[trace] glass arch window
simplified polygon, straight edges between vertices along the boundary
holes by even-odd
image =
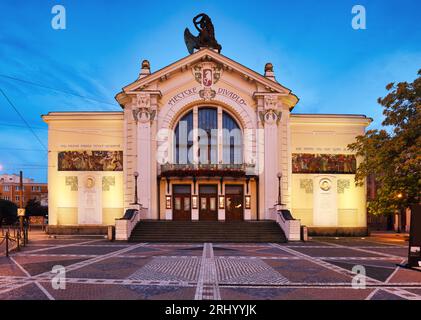
[[[236,120],[227,112],[215,107],[199,107],[196,113],[191,110],[181,118],[174,129],[174,164],[191,164],[196,161],[200,164],[242,164],[243,160],[243,141],[242,132]],[[197,143],[197,154],[193,154],[194,144]],[[221,137],[221,141],[218,141],[218,137]],[[194,134],[193,129],[197,129]]]
[[[180,164],[188,164],[192,163],[192,158],[191,153],[189,156],[189,152],[192,153],[193,145],[193,132],[192,134],[193,126],[193,113],[194,112],[190,111],[180,119],[174,131],[175,160],[175,163]]]
[[[223,130],[222,134],[223,140],[223,163],[228,164],[242,164],[242,142],[243,144],[242,134],[241,130],[237,123],[232,117],[231,115],[224,111],[222,116]]]
[[[216,108],[203,107],[198,110],[198,142],[199,146],[198,155],[200,164],[218,164],[218,115]]]

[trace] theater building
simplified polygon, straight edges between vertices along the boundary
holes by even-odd
[[[142,219],[154,220],[229,221],[250,221],[275,219],[274,208],[289,209],[295,219],[315,232],[325,230],[360,231],[366,229],[366,187],[355,187],[354,176],[359,160],[346,146],[355,141],[355,137],[364,133],[371,120],[363,115],[317,114],[299,114],[298,96],[281,84],[283,73],[275,74],[273,66],[269,63],[262,67],[262,75],[208,47],[204,47],[160,70],[152,72],[148,61],[143,61],[138,78],[126,86],[115,96],[122,111],[110,112],[52,112],[42,117],[49,127],[49,223],[53,226],[96,226],[115,225],[115,221],[123,216],[127,209],[142,207]]]

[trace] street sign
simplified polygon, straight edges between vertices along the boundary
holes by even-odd
[[[419,268],[421,271],[421,204],[411,206],[410,234],[409,242],[408,259],[408,267],[413,268]]]
[[[19,217],[21,217],[25,216],[25,209],[23,208],[18,208],[18,212],[17,212]]]

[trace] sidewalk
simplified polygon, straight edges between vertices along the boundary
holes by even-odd
[[[28,232],[28,235],[29,241],[34,240],[41,240],[48,239],[48,237],[45,233],[45,232],[40,229],[42,228],[35,228]],[[6,242],[4,236],[6,234],[3,234],[0,229],[0,257],[7,255],[6,254]],[[15,251],[13,250],[16,249],[17,245],[16,241],[10,240],[9,241],[9,252]],[[13,239],[15,237],[15,233],[11,229],[10,231],[10,235]],[[20,241],[21,247],[23,239],[21,239]]]
[[[394,242],[401,242],[399,243],[407,242],[409,239],[409,233],[398,233],[394,231],[371,231],[370,233],[370,237],[378,239],[381,239]]]

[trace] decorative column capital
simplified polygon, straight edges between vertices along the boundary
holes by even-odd
[[[263,126],[266,124],[270,125],[274,124],[278,125],[282,117],[282,104],[280,100],[280,95],[276,93],[262,92],[257,92],[253,95],[257,102],[257,110],[259,123]]]
[[[265,110],[273,110],[277,111],[278,107],[278,97],[273,95],[265,95],[264,98],[264,106]]]
[[[278,96],[276,95],[267,95],[263,96],[263,110],[259,110],[259,117],[263,125],[267,124],[272,125],[270,124],[274,124],[278,125],[282,117],[282,111],[280,111]]]
[[[146,92],[140,92],[133,96],[132,101],[132,112],[133,118],[136,123],[144,123],[151,122],[155,119],[156,113],[156,109],[151,109],[151,94]]]

